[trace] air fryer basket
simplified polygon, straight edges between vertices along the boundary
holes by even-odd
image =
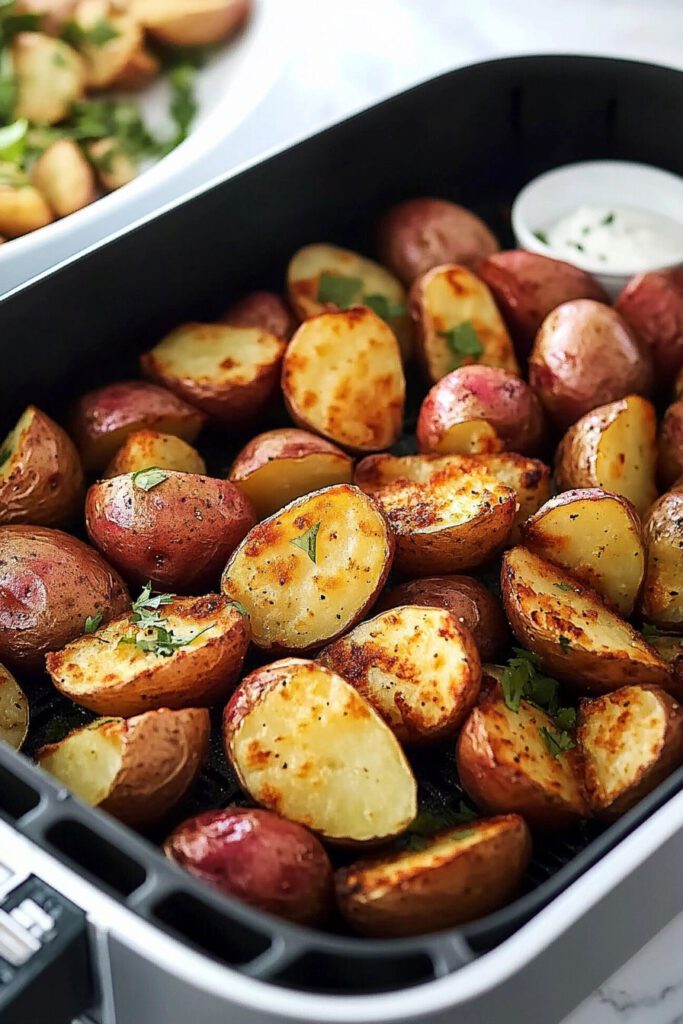
[[[597,158],[633,159],[683,173],[683,144],[674,128],[683,120],[683,74],[663,68],[595,58],[537,57],[503,60],[461,69],[415,88],[245,170],[130,230],[0,302],[0,398],[6,422],[29,401],[59,415],[69,399],[89,386],[135,373],[135,356],[179,321],[217,317],[231,301],[255,286],[281,289],[288,256],[304,243],[322,239],[373,253],[372,225],[391,202],[414,195],[442,195],[477,210],[508,245],[510,202],[520,187],[538,172],[569,161]],[[520,897],[507,908],[461,928],[411,940],[374,941],[291,926],[219,895],[166,862],[152,843],[70,797],[20,755],[0,747],[0,815],[21,832],[151,922],[212,957],[254,977],[301,991],[355,994],[396,990],[443,976],[501,943],[683,786],[681,769],[625,816],[605,830],[593,823],[568,834],[536,838],[535,854]],[[32,745],[55,738],[80,719],[80,712],[39,681],[32,688]],[[210,759],[184,813],[241,799],[215,736]],[[423,793],[433,804],[458,798],[451,757],[425,758],[420,774]],[[228,463],[238,437],[218,446],[217,465]]]

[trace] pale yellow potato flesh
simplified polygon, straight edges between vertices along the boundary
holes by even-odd
[[[47,200],[54,211],[59,217],[64,217],[84,207],[93,201],[96,197],[94,172],[79,147],[73,140],[60,139],[48,147],[36,161],[32,171],[33,183]]]
[[[186,377],[211,384],[218,387],[229,384],[245,384],[252,381],[264,363],[278,360],[284,348],[284,342],[258,328],[240,327],[216,323],[190,323],[177,328],[164,338],[152,351],[156,364],[162,373],[170,377],[181,379]]]
[[[465,421],[451,425],[431,450],[439,454],[457,454],[466,455],[496,452],[502,450],[503,444],[495,430],[487,420],[477,419]]]
[[[179,437],[150,430],[140,430],[128,436],[103,475],[108,478],[153,467],[202,475],[206,475],[206,464],[195,448]]]
[[[38,189],[30,185],[23,185],[19,187],[12,187],[0,186],[0,231],[6,238],[15,238],[50,224],[54,219],[53,214],[46,200]]]
[[[251,503],[260,519],[273,514],[292,500],[331,485],[351,483],[353,472],[353,463],[347,458],[342,458],[329,452],[316,452],[297,458],[279,458],[266,463],[244,478],[232,480]]]
[[[36,32],[22,32],[15,37],[12,48],[13,68],[17,86],[17,97],[14,112],[15,118],[25,118],[33,123],[54,124],[65,118],[72,103],[83,96],[86,82],[86,68],[82,57],[70,46],[61,40]]]
[[[14,677],[4,666],[0,665],[0,740],[8,744],[15,749],[20,749],[26,737],[29,723],[29,708],[27,698]]]
[[[75,731],[59,743],[54,745],[53,751],[37,759],[40,766],[58,779],[77,796],[91,806],[96,806],[103,802],[111,791],[114,781],[122,766],[123,754],[123,733],[120,727],[125,719],[106,719],[96,721],[83,729]]]

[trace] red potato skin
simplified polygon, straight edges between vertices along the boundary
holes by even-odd
[[[410,286],[419,275],[441,264],[454,263],[473,268],[478,261],[484,259],[499,249],[498,241],[483,221],[466,208],[442,199],[422,197],[408,200],[391,208],[378,225],[378,250],[380,262],[386,265],[406,286]]]
[[[660,480],[665,489],[669,488],[683,475],[683,400],[678,400],[668,408],[661,422],[658,444],[658,468]]]
[[[219,321],[232,326],[257,327],[285,341],[289,341],[298,326],[293,314],[284,299],[272,292],[264,291],[256,291],[249,294],[239,301],[230,306]]]
[[[649,357],[630,328],[612,308],[593,300],[581,299],[562,304],[546,317],[536,337],[529,364],[529,383],[537,393],[548,415],[559,428],[566,429],[587,412],[631,394],[648,395],[652,385],[652,367]]]
[[[477,265],[475,271],[490,289],[516,345],[519,355],[527,355],[532,347],[536,334],[547,315],[564,302],[584,298],[606,303],[610,302],[606,292],[590,274],[566,262],[523,250],[511,250],[495,253]]]
[[[614,307],[632,328],[650,352],[653,361],[658,390],[668,390],[671,377],[683,368],[683,269],[638,274],[630,280],[616,299]]]
[[[250,503],[232,483],[200,475],[166,471],[167,479],[147,492],[134,485],[132,473],[101,481],[91,486],[86,497],[86,527],[91,540],[128,580],[139,585],[149,580],[159,589],[182,593],[199,593],[215,585],[229,557],[256,521]]]
[[[535,393],[524,380],[500,368],[483,365],[473,364],[458,368],[439,380],[430,390],[422,403],[417,424],[418,445],[421,452],[431,452],[452,425],[472,419],[486,419],[496,431],[504,449],[531,456],[538,454],[542,449],[545,432],[545,419],[542,407]]]
[[[243,480],[269,462],[280,459],[297,459],[322,452],[332,454],[351,462],[350,456],[333,443],[323,438],[298,428],[281,428],[260,434],[249,441],[236,457],[230,472],[230,480]]]
[[[265,810],[230,807],[202,813],[182,823],[165,841],[164,850],[167,856],[194,876],[259,909],[300,924],[315,925],[323,923],[329,915],[332,896],[332,868],[327,854],[318,839],[304,827]]]

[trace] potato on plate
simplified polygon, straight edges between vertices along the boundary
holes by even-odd
[[[20,32],[14,39],[12,45],[12,65],[16,91],[14,118],[24,118],[33,123],[52,125],[62,120],[67,116],[72,103],[84,95],[86,83],[86,67],[82,57],[70,46],[60,39],[53,38],[40,32]]]
[[[668,407],[661,422],[658,443],[658,474],[664,487],[668,488],[676,482],[683,474],[683,400],[679,399]]]
[[[645,542],[647,554],[647,567],[642,599],[642,614],[648,621],[659,627],[677,632],[683,632],[683,490],[667,492],[651,508],[644,523]]]
[[[486,284],[465,267],[457,264],[446,264],[433,268],[416,279],[410,291],[411,314],[416,323],[416,352],[426,378],[433,383],[459,367],[474,362],[503,369],[518,376],[519,370],[509,334]]]
[[[41,748],[35,756],[39,766],[50,773],[87,804],[100,807],[127,824],[142,827],[155,824],[181,799],[195,780],[208,751],[210,725],[208,712],[202,708],[190,708],[178,711],[163,709],[146,712],[129,719],[118,717],[102,718],[70,733],[61,741]]]
[[[404,606],[386,611],[359,625],[322,651],[317,660],[349,681],[374,708],[403,744],[422,744],[439,741],[455,732],[475,703],[479,692],[481,669],[480,658],[472,635],[460,627],[453,615],[444,609],[415,606]]]
[[[35,187],[27,184],[0,184],[0,230],[3,238],[10,239],[26,234],[52,223],[54,216],[45,198]]]
[[[198,452],[183,439],[173,435],[147,429],[143,429],[128,436],[104,472],[104,477],[108,478],[151,468],[165,469],[206,476],[206,464]]]
[[[288,342],[294,333],[297,325],[293,315],[285,300],[275,293],[266,291],[254,291],[230,306],[220,319],[222,323],[243,327],[255,327]]]
[[[239,676],[248,646],[250,634],[248,620],[229,600],[216,594],[195,598],[177,598],[170,595],[154,595],[147,586],[133,605],[132,612],[115,619],[100,628],[88,629],[92,622],[86,624],[83,635],[46,658],[48,672],[56,688],[76,703],[98,713],[128,716],[163,707],[171,709],[214,705],[225,699]]]
[[[402,356],[405,360],[411,355],[413,343],[413,326],[409,317],[407,295],[401,283],[387,270],[375,262],[354,252],[328,244],[319,243],[308,245],[297,251],[290,261],[287,272],[287,282],[289,298],[293,308],[302,321],[323,313],[358,306],[367,306],[388,324],[398,341]]]
[[[179,825],[164,842],[166,856],[194,876],[227,894],[277,916],[305,925],[320,925],[329,917],[333,891],[333,875],[328,855],[318,839],[302,826],[263,809],[228,807],[198,814]]]
[[[444,609],[452,614],[457,623],[471,633],[477,647],[482,662],[492,662],[509,642],[509,628],[500,602],[482,583],[470,577],[461,575],[449,575],[411,580],[384,592],[376,607],[376,611],[384,611],[404,605],[413,605]]]
[[[643,273],[631,278],[615,301],[615,308],[633,329],[649,351],[654,365],[656,383],[660,391],[668,389],[670,380],[683,366],[683,271],[675,269]]]
[[[521,527],[522,542],[529,550],[564,569],[602,595],[617,612],[627,618],[631,615],[640,591],[645,571],[645,552],[642,526],[633,505],[626,499],[598,488],[566,491],[552,498]]]
[[[545,424],[543,410],[534,392],[522,379],[498,367],[472,364],[455,370],[443,377],[430,389],[421,406],[417,426],[417,438],[420,451],[447,454],[470,454],[496,452],[505,449],[528,455],[538,454],[544,442]]]
[[[96,185],[94,172],[79,146],[71,139],[59,139],[51,144],[38,158],[32,168],[32,182],[47,201],[54,212],[60,217],[66,216],[90,204],[96,197]]]
[[[618,400],[632,394],[648,394],[652,384],[652,367],[649,355],[632,330],[615,310],[601,302],[588,299],[579,299],[564,303],[547,316],[537,334],[529,363],[529,382],[537,393],[551,420],[561,429],[565,429],[595,408]]]
[[[228,597],[241,603],[249,614],[254,642],[264,649],[305,651],[322,646],[348,630],[366,614],[384,585],[393,561],[394,539],[383,515],[374,501],[352,485],[335,485],[299,498],[253,528],[231,557],[222,578],[222,590]]]
[[[84,494],[84,477],[78,453],[72,441],[59,425],[34,406],[28,406],[13,429],[0,446],[0,524],[25,523],[50,526],[69,524],[81,511]]]
[[[388,938],[417,935],[456,926],[493,912],[514,898],[531,856],[531,838],[525,821],[516,814],[475,821],[451,829],[424,841],[413,843],[404,850],[361,861],[337,871],[335,880],[338,905],[343,916],[354,929],[364,935]]]
[[[443,199],[424,197],[418,197],[396,204],[386,213],[378,227],[378,248],[381,259],[407,287],[421,274],[444,263],[455,263],[470,267],[498,250],[498,241],[483,221],[468,209]]]
[[[627,686],[595,699],[582,700],[579,715],[578,739],[583,758],[587,791],[593,812],[600,817],[612,819],[621,815],[652,790],[683,762],[683,710],[677,701],[662,689],[655,687]]]
[[[0,665],[0,741],[4,742],[15,749],[20,749],[26,738],[29,725],[29,706],[26,696],[14,677],[4,666]]]
[[[355,482],[361,489],[374,497],[382,508],[396,537],[396,565],[404,573],[415,576],[467,571],[484,564],[503,546],[511,530],[517,509],[516,493],[478,464],[475,456],[407,456],[375,455],[363,459],[356,468]]]
[[[131,582],[143,583],[149,579],[158,587],[184,592],[200,592],[216,583],[227,559],[254,524],[255,516],[247,499],[232,483],[201,475],[150,468],[98,482],[91,486],[86,496],[85,519],[89,537],[105,556]]]
[[[142,370],[145,375],[194,405],[220,423],[232,424],[255,419],[265,410],[277,391],[283,354],[286,346],[284,341],[256,327],[239,327],[218,323],[189,323],[176,328],[151,350],[143,354],[140,361]]]
[[[288,411],[297,425],[320,434],[343,447],[360,452],[381,450],[393,444],[401,433],[405,398],[405,380],[396,337],[384,321],[368,308],[354,307],[343,311],[326,313],[305,321],[291,340],[284,357],[282,377],[282,387]]]
[[[522,547],[517,547],[505,553],[501,574],[504,605],[513,631],[521,644],[539,656],[542,668],[552,676],[565,682],[575,690],[597,693],[609,692],[627,683],[648,684],[666,686],[670,675],[669,668],[650,645],[625,621],[609,610],[597,593],[567,573]]]
[[[132,16],[143,25],[152,37],[162,43],[182,47],[186,46],[195,47],[219,43],[236,33],[246,22],[251,12],[252,0],[129,0],[128,8]]]
[[[248,498],[255,510],[258,519],[262,519],[274,513],[294,499],[329,485],[351,482],[353,474],[353,461],[349,455],[330,442],[310,432],[292,428],[280,428],[260,434],[250,440],[237,456],[230,471],[229,478]]]
[[[127,87],[140,75],[139,58],[143,53],[144,34],[140,23],[125,12],[116,10],[109,0],[80,0],[70,20],[79,36],[77,47],[85,63],[86,73],[86,86],[90,89]],[[154,76],[160,65],[153,59],[150,65],[150,74],[142,76],[142,82]],[[94,33],[95,39],[90,41]]]
[[[477,805],[492,814],[519,813],[533,826],[545,829],[568,828],[589,814],[583,786],[580,760],[571,733],[559,728],[551,716],[527,700],[520,700],[516,709],[509,706],[504,697],[502,687],[489,678],[483,688],[479,703],[470,714],[460,732],[457,749],[458,775],[463,786]]]
[[[508,327],[519,353],[526,355],[532,348],[536,334],[544,320],[552,311],[565,302],[577,299],[588,299],[608,303],[608,297],[596,279],[585,271],[566,262],[535,253],[519,249],[494,253],[476,265],[475,272],[489,287]]]
[[[54,529],[24,525],[0,526],[0,662],[32,673],[43,670],[46,652],[59,649],[83,632],[87,618],[100,618],[104,623],[130,608],[130,599],[123,581],[95,550],[76,538]]]
[[[81,397],[73,410],[70,431],[80,451],[86,470],[98,472],[104,469],[130,434],[146,428],[179,437],[191,444],[196,439],[206,419],[203,413],[164,388],[143,381],[121,381],[90,391]]]
[[[637,395],[632,395],[596,409],[580,419],[568,430],[557,449],[555,459],[555,481],[559,490],[596,487],[627,498],[641,515],[647,510],[657,496],[655,479],[656,469],[656,414],[652,403]]]

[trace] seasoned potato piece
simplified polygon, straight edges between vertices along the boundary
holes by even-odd
[[[290,340],[296,329],[297,324],[287,303],[276,293],[265,291],[256,291],[250,293],[230,307],[220,319],[222,323],[245,327],[256,327],[286,341]]]
[[[173,46],[203,46],[220,42],[238,31],[248,18],[252,7],[251,0],[129,0],[128,7],[133,17],[142,24],[155,39]]]
[[[70,139],[62,139],[51,144],[36,161],[32,173],[34,185],[48,201],[52,208],[59,217],[64,217],[89,204],[96,198],[94,172],[77,144]]]
[[[83,59],[74,49],[61,40],[36,32],[22,32],[15,37],[12,48],[12,58],[17,90],[17,96],[14,113],[16,117],[43,124],[54,124],[65,118],[72,103],[83,96],[86,83],[86,71]]]
[[[406,829],[416,815],[416,782],[398,741],[369,703],[343,678],[321,665],[292,657],[256,670],[242,681],[225,710],[223,724],[226,753],[242,786],[255,801],[317,832],[329,840],[354,844],[389,839]]]
[[[144,36],[140,24],[128,15],[114,10],[108,0],[80,0],[74,12],[73,21],[83,35],[83,41],[77,45],[86,66],[86,84],[88,88],[99,89],[110,87],[127,86],[141,74],[140,55],[143,51]],[[149,57],[153,70],[148,76],[142,75],[142,83],[148,77],[152,77],[159,65],[153,58]],[[94,33],[98,41],[91,42],[88,37]]]
[[[669,406],[662,420],[658,444],[658,473],[663,485],[667,488],[674,484],[683,474],[683,400],[678,400]]]
[[[378,506],[357,488],[349,485],[335,485],[298,499],[252,529],[230,559],[223,575],[222,590],[229,597],[242,603],[249,613],[254,641],[259,647],[302,651],[321,646],[352,627],[367,611],[384,585],[392,563],[394,546],[393,537]]]
[[[683,762],[683,710],[676,700],[663,690],[656,687],[627,686],[596,699],[581,701],[578,736],[583,757],[587,791],[593,811],[601,817],[612,819],[620,816],[654,788]]]
[[[531,856],[531,839],[526,822],[516,814],[470,822],[434,836],[415,848],[362,861],[338,871],[335,879],[338,904],[344,918],[361,934],[378,937],[395,937],[417,935],[455,926],[488,914],[509,902],[516,893]]]
[[[179,801],[195,780],[208,751],[210,724],[207,709],[193,708],[177,711],[164,708],[129,718],[102,718],[72,732],[61,741],[41,748],[36,755],[39,766],[53,775],[87,804],[97,806],[130,825],[149,826],[159,820]]]
[[[336,446],[314,434],[294,428],[282,428],[256,435],[238,454],[228,477],[251,502],[259,520],[271,515],[296,498],[333,484],[350,483],[353,475],[353,462],[350,456]]]
[[[322,314],[304,322],[293,337],[285,354],[282,377],[282,388],[289,413],[299,426],[310,429],[345,447],[359,451],[375,451],[388,447],[396,441],[401,432],[405,397],[405,381],[397,341],[390,328],[368,308],[355,307],[339,312]]]
[[[0,232],[8,238],[18,237],[50,224],[54,218],[49,206],[42,194],[35,187],[28,185],[17,186],[0,184]]]
[[[29,723],[29,706],[26,696],[14,677],[4,666],[0,665],[0,741],[4,742],[16,749],[20,749],[27,735]]]
[[[81,511],[84,492],[84,479],[79,456],[74,444],[60,426],[34,406],[28,406],[15,427],[0,446],[0,524],[23,523],[51,526],[67,524]]]
[[[510,337],[487,286],[464,266],[447,264],[431,269],[416,280],[410,291],[411,314],[417,325],[416,342],[417,355],[427,379],[434,383],[460,366],[474,361],[484,365],[499,367],[519,376],[519,370]]]
[[[555,461],[555,477],[558,490],[598,487],[629,499],[641,515],[656,498],[655,474],[656,460],[656,416],[654,408],[650,402],[637,395],[632,395],[618,401],[595,409],[583,417],[568,430],[557,449]]]
[[[192,403],[220,422],[232,423],[253,419],[265,409],[277,390],[282,358],[286,346],[284,341],[257,328],[243,328],[222,324],[188,323],[175,329],[150,351],[141,356],[141,366],[145,375]]]
[[[287,272],[287,282],[290,301],[299,318],[304,320],[322,313],[358,305],[366,305],[386,321],[397,338],[403,358],[407,359],[412,352],[413,328],[408,312],[407,294],[399,281],[386,269],[373,261],[350,251],[329,244],[311,244],[300,249],[291,260]]]
[[[137,173],[136,167],[130,157],[120,149],[118,143],[112,138],[102,138],[87,145],[87,152],[96,170],[98,179],[103,187],[110,192],[115,190],[127,184],[135,178]]]
[[[154,467],[201,475],[206,475],[206,466],[204,460],[194,448],[179,437],[150,430],[140,430],[128,436],[103,475],[108,478]]]
[[[460,627],[452,614],[443,609],[414,606],[406,606],[385,612],[359,625],[324,650],[317,660],[341,675],[365,697],[389,726],[402,743],[426,743],[439,740],[451,734],[458,728],[477,699],[481,673],[480,658],[472,636]]]
[[[482,455],[475,458],[483,470],[495,477],[499,482],[513,489],[516,493],[518,508],[507,544],[518,543],[520,526],[526,519],[537,511],[548,498],[550,493],[550,469],[541,461],[524,457],[513,452],[503,452],[496,454]]]
[[[645,555],[642,526],[633,505],[623,497],[596,488],[567,491],[552,498],[521,527],[522,540],[525,546],[543,558],[563,568],[601,594],[624,618],[631,615],[642,584],[645,570]]]
[[[504,605],[513,630],[521,644],[539,656],[544,670],[578,690],[597,693],[608,692],[630,682],[667,686],[669,667],[632,627],[607,608],[598,594],[565,572],[522,547],[517,547],[505,553],[501,575]]]
[[[638,274],[630,279],[615,301],[615,308],[631,326],[650,352],[655,368],[656,381],[660,389],[668,388],[670,379],[683,367],[683,273],[680,268]]]
[[[130,715],[161,707],[179,708],[212,705],[225,699],[239,675],[249,642],[249,621],[228,599],[217,595],[198,598],[172,598],[167,594],[155,610],[156,598],[145,591],[134,607],[133,613],[119,617],[93,632],[80,637],[46,659],[47,669],[56,688],[79,704],[101,714]]]
[[[644,523],[645,541],[647,553],[647,569],[642,602],[642,610],[644,617],[657,626],[677,632],[683,632],[683,490],[667,492],[653,506]]]

